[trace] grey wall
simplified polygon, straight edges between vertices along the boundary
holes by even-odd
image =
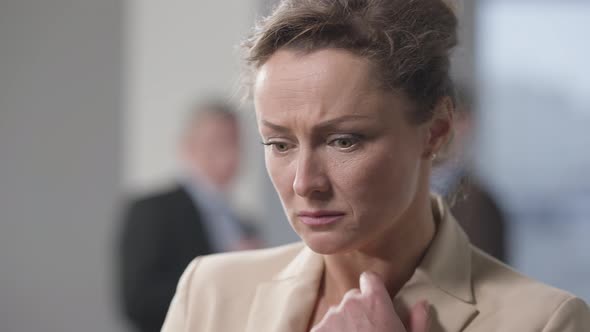
[[[459,39],[459,43],[452,54],[452,74],[455,81],[460,85],[471,88],[471,90],[476,90],[475,63],[475,14],[478,0],[455,0],[456,8],[456,12],[459,19],[459,27],[458,31]],[[475,93],[478,91],[469,91]]]
[[[112,257],[113,212],[119,189],[120,155],[120,120],[122,16],[123,2],[115,0],[2,0],[0,4],[0,330],[4,332],[65,331],[121,331],[113,306]]]

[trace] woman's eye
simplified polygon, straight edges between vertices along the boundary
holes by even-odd
[[[359,138],[353,137],[344,137],[342,138],[337,138],[331,141],[330,144],[331,145],[339,149],[349,149],[353,147],[359,142]]]
[[[277,151],[280,152],[284,152],[288,150],[288,145],[284,143],[271,143],[273,148]]]
[[[335,141],[337,147],[343,148],[347,148],[351,147],[354,143],[349,139],[339,139]]]
[[[291,147],[290,144],[282,142],[263,142],[262,144],[269,147],[274,151],[280,153],[284,153],[288,151]]]

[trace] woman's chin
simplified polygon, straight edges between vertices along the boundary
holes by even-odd
[[[329,255],[345,253],[353,250],[352,240],[348,239],[345,239],[334,234],[325,233],[323,234],[308,234],[302,237],[304,243],[313,251],[319,254],[325,255]]]

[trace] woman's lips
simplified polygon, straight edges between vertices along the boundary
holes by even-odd
[[[333,211],[321,211],[311,212],[305,211],[297,214],[300,221],[304,224],[310,226],[320,226],[327,225],[335,223],[341,219],[345,214],[341,212]]]

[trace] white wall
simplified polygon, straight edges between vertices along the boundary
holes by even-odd
[[[177,172],[175,145],[180,125],[190,103],[198,99],[213,96],[230,98],[235,104],[239,104],[241,97],[238,93],[240,57],[238,46],[253,26],[256,14],[262,6],[258,0],[195,1],[191,0],[152,1],[130,0],[127,12],[127,64],[129,69],[127,79],[127,97],[125,131],[125,184],[129,189],[143,191],[164,185],[174,179]],[[280,204],[267,178],[251,103],[246,103],[242,108],[244,123],[244,168],[234,195],[238,208],[261,226],[264,236],[269,244],[285,243],[295,239],[283,215]]]
[[[0,332],[122,331],[121,326],[117,320],[112,279],[112,240],[114,228],[113,213],[119,192],[120,154],[121,33],[122,3],[116,0],[2,0],[0,4]]]
[[[253,7],[250,1],[239,0],[215,1],[176,0],[166,1],[130,0],[127,14],[127,62],[129,70],[127,80],[127,114],[125,138],[126,144],[126,180],[129,185],[143,188],[163,183],[176,173],[175,143],[178,130],[189,105],[197,99],[212,96],[232,96],[237,88],[239,68],[237,45],[243,36],[247,33],[253,19]]]

